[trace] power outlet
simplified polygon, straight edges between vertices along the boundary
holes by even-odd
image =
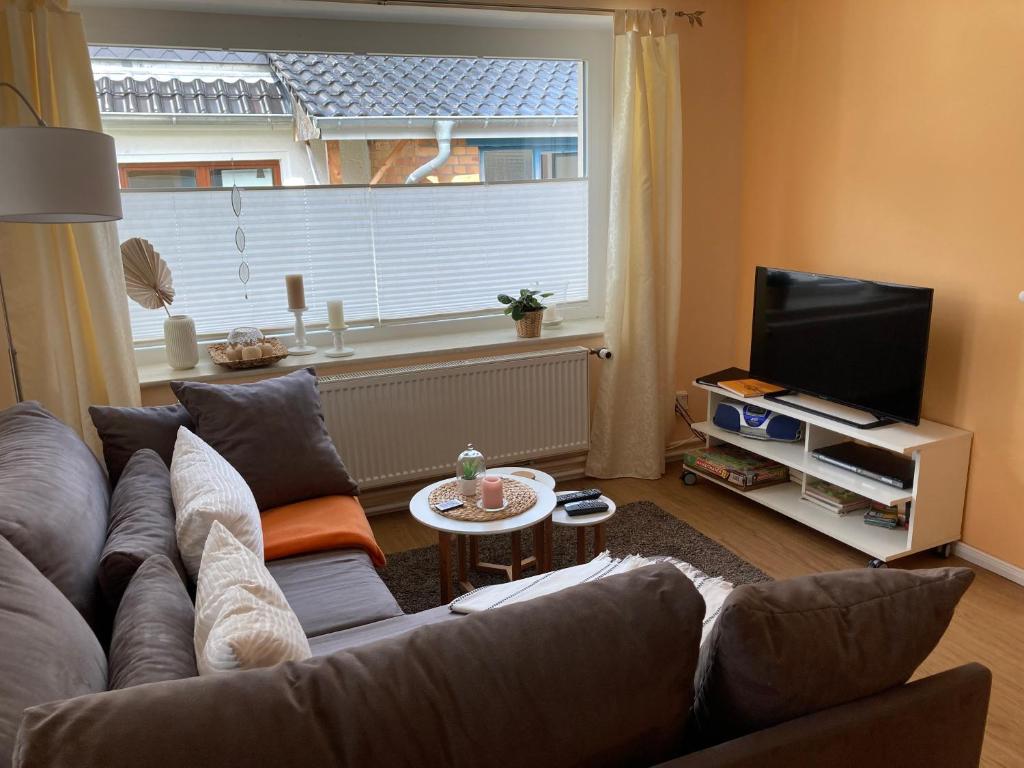
[[[680,390],[675,393],[675,402],[679,405],[684,409],[688,409],[688,393],[684,390]]]

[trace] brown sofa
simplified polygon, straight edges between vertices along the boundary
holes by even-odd
[[[690,582],[671,565],[662,564],[479,615],[457,618],[444,607],[405,616],[362,551],[346,550],[293,557],[268,564],[308,634],[314,659],[266,669],[169,680],[108,691],[106,648],[112,622],[97,579],[111,495],[102,469],[76,435],[37,406],[25,404],[0,415],[0,710],[0,767],[144,766],[476,766],[480,764],[566,766],[862,766],[866,760],[896,766],[977,766],[982,743],[990,683],[988,670],[972,664],[905,685],[906,678],[939,637],[970,577],[957,568],[917,575],[868,571],[735,591],[709,640],[700,645],[704,603]],[[806,605],[799,631],[814,635],[796,660],[779,617],[794,614],[786,600]],[[883,641],[903,649],[883,662],[846,645],[842,628],[865,632],[864,648]],[[869,633],[892,608],[902,611],[920,639]],[[770,646],[763,674],[744,688],[745,662],[763,657]],[[848,654],[850,680],[826,669],[838,652]],[[793,663],[805,664],[815,675],[794,675]]]

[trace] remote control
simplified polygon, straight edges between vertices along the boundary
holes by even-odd
[[[566,513],[570,516],[578,516],[605,512],[610,508],[606,502],[598,500],[586,500],[567,503],[564,508]]]
[[[451,499],[436,503],[435,508],[439,511],[447,511],[458,508],[463,506],[463,501],[456,499]]]
[[[556,501],[557,505],[564,505],[570,503],[598,499],[601,495],[601,491],[597,489],[587,489],[580,491],[569,491],[556,494]]]

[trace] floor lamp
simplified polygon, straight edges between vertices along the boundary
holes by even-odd
[[[122,212],[114,142],[111,136],[98,132],[78,129],[49,127],[20,90],[11,83],[0,81],[0,89],[9,88],[20,98],[36,121],[36,126],[0,127],[0,222],[18,222],[44,224],[102,222],[122,219]],[[16,398],[19,403],[23,400],[16,352],[9,320],[2,276],[0,269],[0,297]]]

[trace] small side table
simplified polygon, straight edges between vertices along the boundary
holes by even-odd
[[[589,526],[594,528],[593,557],[599,555],[605,549],[605,523],[615,515],[617,509],[615,502],[605,496],[601,496],[599,500],[608,504],[608,511],[587,515],[571,516],[566,513],[563,507],[557,506],[550,517],[554,525],[576,528],[577,537],[576,560],[577,564],[582,564],[588,561],[586,549],[586,530]]]

